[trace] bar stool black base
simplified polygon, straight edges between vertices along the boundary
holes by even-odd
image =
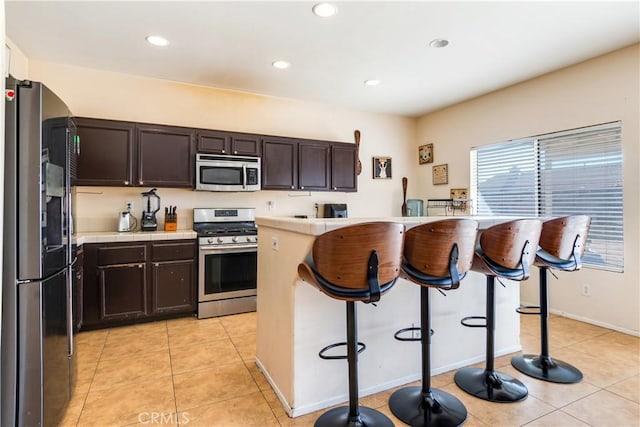
[[[462,425],[467,417],[467,411],[464,405],[454,396],[441,390],[435,389],[431,389],[431,393],[425,396],[422,391],[421,387],[406,387],[394,392],[390,398],[389,402],[389,406],[393,414],[399,419],[405,423],[415,427],[424,427],[428,426],[437,427],[456,427]]]
[[[493,402],[505,403],[521,401],[527,397],[528,391],[525,385],[518,380],[506,374],[495,371],[490,371],[480,368],[464,368],[456,372],[454,379],[455,383],[464,391],[476,397]]]
[[[371,408],[365,407],[359,407],[360,416],[356,419],[350,419],[349,406],[345,406],[332,409],[321,415],[316,421],[314,427],[338,427],[342,426],[355,427],[394,427],[393,422],[386,416],[380,412]]]
[[[548,357],[548,359],[538,355],[520,355],[512,358],[511,363],[517,370],[529,376],[542,380],[551,382],[568,384],[581,382],[583,376],[580,370],[565,362]]]

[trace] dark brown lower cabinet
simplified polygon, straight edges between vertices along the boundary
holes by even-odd
[[[147,315],[147,305],[146,300],[147,292],[146,285],[145,264],[128,264],[98,267],[99,274],[100,308],[100,318],[106,321],[113,320],[124,320],[134,318],[143,317]]]
[[[196,240],[176,240],[147,242],[86,244],[84,250],[83,323],[83,329],[92,329],[139,321],[165,317],[170,315],[195,313],[196,269]]]
[[[152,271],[153,279],[153,292],[154,296],[153,305],[153,312],[158,314],[165,313],[171,313],[187,311],[193,311],[195,298],[194,260],[186,260],[182,261],[162,262],[153,263]]]

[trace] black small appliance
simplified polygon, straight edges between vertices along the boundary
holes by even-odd
[[[157,221],[156,214],[160,208],[160,197],[156,193],[157,189],[154,188],[146,192],[141,193],[143,197],[147,198],[146,204],[147,208],[142,212],[141,225],[141,231],[157,231]],[[155,207],[152,211],[152,204],[155,204]],[[153,203],[152,200],[156,200]]]
[[[324,213],[323,218],[347,218],[347,204],[324,204]]]

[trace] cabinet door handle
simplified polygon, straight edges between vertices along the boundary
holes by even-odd
[[[129,181],[126,181],[125,179],[124,184],[125,185],[129,185]]]
[[[295,189],[295,186],[292,185],[291,188],[292,190]]]
[[[159,266],[159,263],[155,263],[154,266],[157,267]]]
[[[234,150],[234,154],[238,154],[237,149],[235,152]]]
[[[138,264],[138,268],[143,268],[143,264]]]
[[[333,186],[333,190],[336,191],[337,190],[337,186]]]
[[[139,184],[142,185],[144,184],[144,181],[143,180],[139,180]]]
[[[302,186],[299,188],[303,190],[304,188],[304,186]]]
[[[222,149],[224,150],[220,151],[224,154],[225,152],[226,154],[226,150]]]

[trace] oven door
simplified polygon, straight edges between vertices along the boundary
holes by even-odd
[[[200,246],[199,251],[198,302],[212,301],[233,298],[256,295],[257,257],[257,245],[241,245],[228,248]]]

